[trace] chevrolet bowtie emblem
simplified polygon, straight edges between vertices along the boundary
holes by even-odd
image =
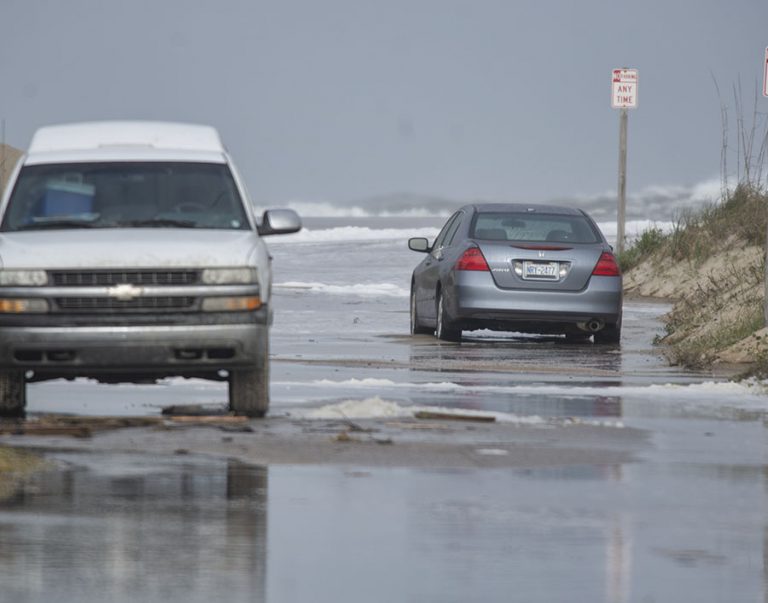
[[[107,292],[109,296],[117,299],[121,301],[129,301],[142,295],[143,293],[143,288],[135,286],[131,284],[121,284],[108,288]]]

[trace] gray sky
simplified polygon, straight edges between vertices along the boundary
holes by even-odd
[[[768,42],[768,1],[760,0],[529,1],[525,0],[130,0],[0,0],[0,117],[6,120],[6,142],[24,148],[37,127],[51,123],[99,119],[153,119],[209,123],[219,128],[258,202],[276,203],[291,200],[350,200],[395,192],[439,195],[455,199],[536,200],[605,193],[616,189],[618,113],[610,108],[610,71],[624,65],[640,69],[639,106],[629,118],[629,191],[656,185],[690,185],[718,176],[721,132],[719,104],[711,76],[726,90],[740,78],[746,96],[752,99],[756,84],[762,87],[762,57]],[[768,112],[768,99],[760,98],[760,110]]]

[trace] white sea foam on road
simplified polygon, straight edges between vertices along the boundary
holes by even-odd
[[[464,385],[452,382],[428,382],[424,383],[398,382],[386,379],[353,379],[339,381],[327,380],[316,380],[309,383],[312,387],[347,389],[408,389],[434,392],[499,393],[530,396],[534,395],[553,396],[561,398],[606,397],[621,397],[639,400],[655,400],[662,399],[687,403],[714,405],[726,404],[746,408],[768,409],[768,383],[762,381],[752,380],[741,382],[718,382],[710,381],[692,384],[654,384],[646,386],[598,386],[544,385],[512,385],[506,386],[484,385]]]
[[[539,416],[520,416],[508,413],[458,409],[430,406],[402,406],[394,402],[385,400],[378,396],[361,399],[351,399],[313,409],[292,409],[290,414],[294,417],[308,419],[364,419],[387,418],[412,418],[419,412],[435,412],[445,415],[459,415],[480,418],[491,418],[498,422],[532,425],[541,425],[548,422]]]
[[[287,282],[274,284],[273,287],[279,289],[284,289],[305,290],[314,293],[320,293],[332,295],[341,295],[361,297],[409,297],[409,290],[391,283],[382,283],[339,285],[334,285],[317,282],[308,282],[291,281]]]

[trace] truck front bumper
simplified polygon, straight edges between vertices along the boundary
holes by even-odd
[[[268,325],[260,323],[169,326],[148,325],[140,326],[0,327],[0,367],[7,369],[32,370],[37,374],[53,373],[57,375],[90,376],[103,372],[116,373],[153,373],[169,375],[183,375],[191,373],[252,366],[266,360]]]

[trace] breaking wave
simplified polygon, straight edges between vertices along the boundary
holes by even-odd
[[[402,193],[374,197],[353,201],[319,201],[293,200],[280,204],[295,210],[303,217],[351,218],[388,217],[421,218],[442,216],[447,217],[460,206],[474,202],[526,202],[515,198],[486,200],[478,199],[455,199]],[[718,201],[723,193],[720,178],[713,178],[690,186],[672,185],[652,185],[635,191],[629,190],[627,198],[627,215],[630,220],[654,220],[662,222],[673,220],[681,211]],[[602,193],[592,194],[577,194],[552,198],[545,202],[584,209],[598,221],[606,221],[616,215],[616,191],[612,189]],[[259,207],[259,213],[265,208]]]
[[[426,218],[443,216],[447,218],[461,203],[448,200],[441,200],[440,205],[431,207],[426,206],[402,207],[394,209],[383,209],[379,207],[368,207],[361,205],[353,205],[337,204],[330,202],[288,202],[283,206],[294,210],[302,217],[343,218],[397,217],[410,218]],[[257,215],[269,208],[256,207]]]
[[[270,246],[275,244],[296,243],[313,243],[359,241],[388,241],[399,240],[404,241],[412,237],[425,237],[433,240],[439,232],[438,228],[426,227],[411,229],[389,228],[378,229],[374,228],[357,226],[340,226],[332,228],[312,230],[304,228],[298,233],[272,238],[269,242]]]

